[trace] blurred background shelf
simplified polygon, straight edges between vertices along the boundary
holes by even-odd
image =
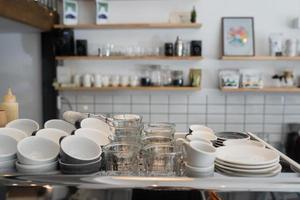
[[[68,25],[58,24],[54,25],[55,30],[56,29],[63,29],[67,28],[78,29],[196,29],[201,28],[202,24],[198,23],[109,23],[105,24],[100,24],[102,25],[94,24],[88,24]]]
[[[245,88],[232,89],[228,88],[221,88],[220,90],[223,92],[229,92],[238,93],[249,92],[266,93],[300,93],[300,88],[295,87],[287,88],[270,87],[268,88],[257,89]]]
[[[293,57],[283,56],[276,56],[278,57],[272,56],[223,56],[222,55],[221,60],[238,61],[300,61],[300,56]]]
[[[88,60],[100,60],[98,61],[105,60],[176,60],[181,61],[179,60],[186,61],[196,61],[203,60],[203,57],[201,56],[183,56],[179,57],[173,56],[56,56],[56,60],[61,61],[67,60],[71,61]]]
[[[93,87],[56,87],[55,89],[58,91],[72,91],[76,92],[83,91],[122,91],[128,91],[132,90],[132,91],[136,90],[143,91],[198,91],[202,89],[199,87],[184,86],[180,87],[164,86],[152,86],[148,87],[138,86],[136,87],[103,87],[99,88]]]

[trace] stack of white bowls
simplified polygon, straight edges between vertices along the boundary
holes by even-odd
[[[97,143],[92,140],[85,137],[75,135],[71,135],[63,138],[60,143],[60,155],[59,164],[61,172],[65,174],[85,174],[94,173],[99,171],[101,166],[101,154],[102,152],[100,147]]]
[[[16,158],[17,148],[17,141],[13,138],[9,136],[0,134],[0,172],[9,172],[14,171],[15,167]]]
[[[19,142],[17,146],[17,156],[18,160],[16,163],[16,168],[18,172],[25,173],[40,173],[53,172],[57,170],[59,150],[60,148],[58,144],[48,139],[41,137],[32,136],[24,139]]]

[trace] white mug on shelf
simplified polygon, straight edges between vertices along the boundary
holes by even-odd
[[[131,87],[135,87],[139,85],[139,77],[135,75],[131,75],[133,76],[130,76],[130,79],[129,84]]]
[[[91,87],[93,82],[93,77],[89,74],[84,74],[82,79],[84,80],[82,80],[83,86],[84,87]]]
[[[94,79],[94,86],[100,88],[98,87],[102,87],[102,78],[100,74],[95,74]]]
[[[129,77],[126,75],[122,75],[121,78],[120,85],[123,87],[127,87],[129,84]]]
[[[102,78],[102,86],[104,87],[108,87],[110,84],[110,77],[107,75],[103,75]]]
[[[118,87],[120,84],[120,76],[118,75],[112,75],[111,78],[111,85],[114,87]]]
[[[81,83],[81,79],[80,81],[81,76],[78,74],[74,74],[72,80],[73,84],[77,87],[80,87]]]

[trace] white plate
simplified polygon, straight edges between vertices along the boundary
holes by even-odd
[[[265,145],[258,141],[250,140],[242,140],[236,139],[238,140],[227,140],[222,143],[226,146],[239,145],[247,145],[260,147],[265,148]]]
[[[238,172],[233,172],[229,170],[221,169],[218,167],[216,167],[217,171],[218,171],[226,175],[232,176],[243,177],[270,177],[278,175],[281,171],[282,168],[280,164],[280,167],[277,169],[271,172],[267,173],[257,174],[253,174]]]
[[[13,138],[18,142],[23,139],[27,137],[27,134],[24,132],[18,129],[12,128],[0,128],[0,135],[5,135],[9,136]]]
[[[231,163],[235,164],[250,165],[265,165],[279,161],[279,156],[275,151],[268,149],[259,147],[251,146],[235,145],[233,146],[229,146],[219,147],[217,150],[217,159],[221,160],[222,161]]]
[[[275,162],[270,164],[264,165],[242,165],[234,164],[226,162],[216,159],[215,162],[224,166],[236,168],[243,169],[262,169],[272,167],[277,165],[278,163],[278,161]]]
[[[230,167],[219,164],[216,161],[215,165],[220,169],[229,170],[233,172],[237,172],[253,174],[259,174],[264,173],[262,174],[269,173],[270,173],[274,171],[278,170],[278,168],[282,168],[281,167],[279,163],[276,165],[268,168],[258,169],[243,169]]]
[[[100,146],[103,146],[109,144],[110,142],[106,133],[102,132],[99,130],[87,128],[80,128],[75,131],[75,135],[82,136],[87,138],[95,142]]]

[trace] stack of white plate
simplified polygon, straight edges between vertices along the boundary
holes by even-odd
[[[254,146],[246,145],[235,145],[233,146],[227,146],[221,147],[217,149],[217,156],[215,162],[215,166],[218,171],[226,175],[232,176],[249,177],[269,177],[274,176],[280,173],[282,168],[279,162],[279,155],[275,151],[268,149]]]

